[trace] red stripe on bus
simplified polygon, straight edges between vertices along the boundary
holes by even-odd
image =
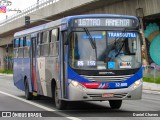
[[[93,88],[91,89],[98,88],[100,84],[100,83],[80,83],[87,88]]]
[[[37,90],[36,77],[34,67],[32,64],[32,75],[33,85],[34,91],[38,91]]]

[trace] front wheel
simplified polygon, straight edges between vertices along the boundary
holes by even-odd
[[[113,109],[119,109],[120,108],[122,104],[122,100],[109,100],[110,107]]]
[[[61,110],[65,109],[67,104],[66,101],[60,100],[58,96],[60,95],[58,95],[59,93],[57,87],[58,86],[55,86],[54,93],[54,97],[55,105],[57,109]]]
[[[28,101],[29,100],[33,99],[33,97],[32,93],[29,92],[29,86],[27,80],[25,80],[25,97]]]

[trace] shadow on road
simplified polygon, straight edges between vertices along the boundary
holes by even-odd
[[[93,102],[83,101],[75,101],[71,102],[67,102],[67,110],[101,110],[105,111],[103,110],[109,111],[111,111],[114,110],[109,107],[109,103],[107,101],[102,103],[103,102],[91,101]],[[35,102],[42,105],[49,106],[51,108],[55,109],[55,105],[53,100],[52,99],[52,98],[41,96],[37,99],[35,97],[34,99],[30,101]],[[17,96],[24,99],[25,99],[25,96],[21,95],[23,96]],[[115,109],[114,111],[116,111]]]

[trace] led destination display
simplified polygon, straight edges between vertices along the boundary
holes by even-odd
[[[124,19],[114,18],[116,19],[112,18],[84,18],[82,19],[76,19],[74,23],[74,26],[77,27],[96,27],[101,26],[116,27],[137,27],[138,22],[134,19],[126,19],[122,18]]]

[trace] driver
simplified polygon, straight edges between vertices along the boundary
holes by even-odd
[[[120,51],[117,50],[115,45],[114,44],[108,55],[108,59],[107,57],[108,61],[112,61],[116,58],[115,57],[119,56],[123,56],[124,54],[122,50]]]

